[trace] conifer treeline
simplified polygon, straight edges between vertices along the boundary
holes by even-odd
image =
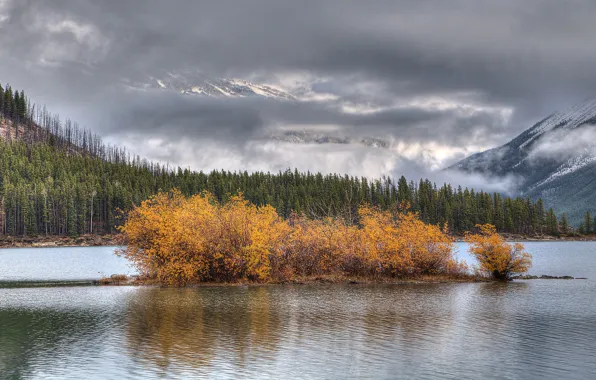
[[[25,119],[28,107],[28,101],[23,91],[13,90],[11,86],[7,85],[5,90],[0,84],[0,113],[6,117],[13,119]]]
[[[408,202],[425,222],[444,226],[447,222],[452,233],[461,234],[478,224],[493,223],[500,232],[557,234],[561,229],[553,210],[545,211],[541,199],[536,202],[523,198],[513,198],[445,185],[438,187],[426,179],[414,184],[401,177],[398,182],[386,177],[376,180],[331,174],[303,173],[288,170],[278,174],[218,171],[207,173],[171,168],[132,156],[122,148],[105,145],[99,137],[69,121],[62,123],[59,117],[30,104],[23,92],[15,92],[9,86],[1,90],[3,131],[0,144],[0,232],[5,235],[77,235],[87,233],[113,233],[117,224],[117,209],[126,210],[160,190],[178,189],[187,196],[207,190],[224,202],[232,195],[243,192],[246,199],[257,205],[271,204],[280,215],[287,218],[294,212],[314,218],[338,216],[350,223],[358,223],[358,206],[368,204],[384,209],[395,209],[403,201]]]

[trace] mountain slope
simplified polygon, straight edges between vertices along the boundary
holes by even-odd
[[[296,144],[353,144],[360,145],[372,148],[387,148],[390,146],[390,142],[379,138],[366,137],[358,138],[345,136],[333,133],[320,133],[304,130],[290,130],[279,133],[270,135],[269,138],[278,141]]]
[[[219,98],[242,97],[261,97],[278,99],[283,100],[298,100],[294,96],[288,93],[270,86],[263,85],[240,79],[215,78],[201,73],[168,73],[159,78],[153,78],[149,87],[175,91],[190,95],[198,95]]]
[[[505,177],[510,176],[518,193],[535,198],[542,198],[559,213],[566,212],[572,221],[580,221],[585,210],[594,210],[596,202],[596,99],[590,99],[562,112],[557,112],[540,121],[503,146],[470,156],[450,168],[470,173],[480,173],[487,176]]]

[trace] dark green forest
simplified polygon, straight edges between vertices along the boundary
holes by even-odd
[[[526,198],[513,198],[444,184],[439,186],[427,180],[409,181],[402,177],[398,180],[385,177],[374,180],[333,174],[305,173],[289,170],[280,173],[214,171],[206,173],[168,167],[133,156],[123,148],[104,144],[100,137],[68,120],[62,122],[59,117],[31,104],[25,94],[7,86],[0,89],[0,212],[1,234],[12,236],[103,234],[114,233],[123,213],[158,191],[176,188],[189,195],[208,190],[221,200],[241,191],[248,200],[258,205],[270,204],[276,208],[279,214],[288,217],[294,212],[317,218],[340,216],[348,223],[358,223],[357,210],[360,205],[369,204],[385,209],[397,208],[401,202],[408,202],[425,222],[448,227],[453,234],[461,234],[474,228],[476,224],[492,223],[501,232],[528,234],[540,233],[557,234],[571,231],[564,214],[558,219],[552,209],[546,210],[541,200],[533,201]]]

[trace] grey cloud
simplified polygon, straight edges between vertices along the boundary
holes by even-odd
[[[217,141],[229,157],[237,154],[246,163],[274,160],[260,149],[247,148],[246,141],[258,140],[266,129],[286,125],[300,126],[337,125],[348,135],[389,136],[411,144],[435,142],[455,147],[470,146],[490,147],[503,143],[547,114],[587,96],[596,95],[596,51],[590,48],[596,27],[592,19],[596,11],[596,3],[588,0],[575,0],[572,5],[554,0],[480,2],[472,0],[428,0],[386,1],[328,0],[284,1],[274,0],[236,1],[86,0],[75,1],[45,0],[7,0],[0,8],[0,62],[1,80],[26,89],[33,99],[98,131],[108,139],[129,141],[127,136],[137,136],[132,144],[153,157],[181,161],[191,154],[176,154],[188,142]],[[199,69],[216,76],[252,77],[269,83],[288,73],[307,73],[314,78],[326,78],[315,85],[313,90],[337,95],[341,100],[326,102],[281,103],[258,99],[218,100],[184,97],[175,94],[131,91],[125,85],[168,71]],[[409,104],[408,99],[432,96],[479,106],[473,113],[456,108],[424,108]],[[340,111],[344,104],[380,106],[382,110],[365,114],[350,114]],[[512,118],[507,120],[494,109],[512,109]],[[161,138],[159,145],[141,146],[150,138]],[[462,156],[457,151],[451,159]]]
[[[44,14],[57,15],[95,26],[110,43],[110,50],[100,68],[117,68],[120,73],[131,74],[159,69],[198,66],[217,75],[283,69],[303,69],[332,75],[358,73],[390,83],[397,90],[425,91],[478,90],[500,101],[506,101],[512,96],[518,99],[542,89],[551,84],[573,89],[591,77],[582,70],[590,70],[596,54],[586,47],[596,29],[589,16],[596,10],[596,4],[590,1],[575,1],[573,8],[556,1],[529,1],[522,4],[513,0],[507,0],[494,4],[483,4],[470,0],[445,3],[439,0],[386,2],[379,0],[366,2],[338,0],[297,2],[268,0],[244,1],[184,1],[166,2],[155,0],[117,2],[106,0],[74,2],[31,0],[12,2],[12,16],[5,27],[18,27]],[[25,32],[26,45],[13,41],[12,46],[25,46],[20,50],[36,52],[30,47],[47,43],[43,29]]]
[[[400,140],[408,142],[431,141],[454,145],[465,143],[471,139],[470,134],[481,134],[485,131],[502,128],[490,113],[478,112],[468,116],[456,110],[432,110],[414,107],[408,107],[364,114],[352,114],[315,102],[290,102],[258,98],[216,99],[185,95],[156,90],[128,94],[122,100],[132,97],[132,101],[128,100],[127,107],[104,121],[108,133],[116,134],[134,131],[163,136],[177,136],[181,138],[210,139],[242,143],[248,139],[261,137],[269,129],[277,126],[280,121],[297,129],[305,128],[324,129],[330,126],[336,126],[342,129],[344,134],[361,137],[377,137],[384,138],[398,136]]]

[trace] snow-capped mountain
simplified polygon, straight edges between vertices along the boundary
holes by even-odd
[[[566,211],[572,220],[579,220],[584,210],[596,207],[596,98],[581,103],[565,111],[554,113],[536,124],[503,146],[470,156],[450,168],[472,173],[480,173],[492,177],[503,177],[510,176],[515,182],[516,191],[521,195],[537,198],[541,197],[558,212]]]
[[[356,144],[366,146],[372,148],[388,148],[390,144],[388,141],[382,139],[366,137],[361,138],[349,137],[328,133],[317,133],[312,131],[302,130],[300,131],[283,131],[282,133],[272,134],[270,138],[277,141],[287,142],[297,144]]]
[[[253,96],[295,101],[296,97],[280,89],[240,79],[233,79],[217,78],[205,75],[201,73],[181,74],[168,73],[159,78],[151,78],[151,82],[148,87],[175,91],[190,95],[199,95],[219,98],[242,97],[253,97]]]

